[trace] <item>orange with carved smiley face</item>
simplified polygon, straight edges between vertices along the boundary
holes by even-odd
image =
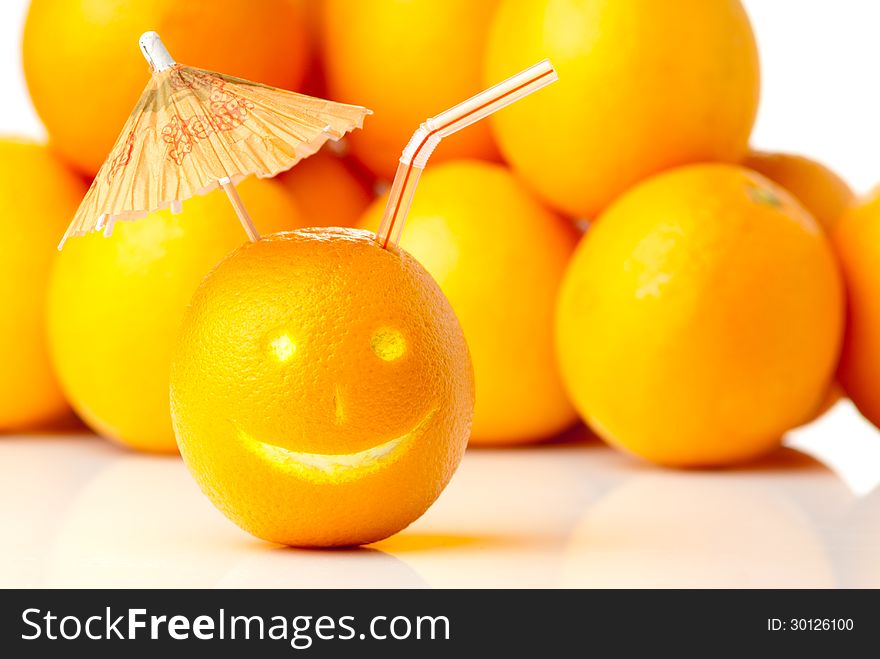
[[[465,340],[451,307],[430,275],[406,251],[381,249],[368,231],[324,228],[276,234],[242,247],[219,264],[198,289],[185,318],[172,366],[171,396],[174,427],[183,458],[202,489],[222,512],[248,532],[270,541],[297,546],[332,546],[364,544],[390,536],[418,518],[440,494],[460,461],[468,438],[474,403],[473,373]]]

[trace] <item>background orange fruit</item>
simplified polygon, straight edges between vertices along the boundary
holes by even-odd
[[[305,94],[321,98],[327,98],[326,79],[321,53],[321,47],[323,11],[323,0],[290,0],[298,5],[297,9],[302,12],[303,19],[309,36],[310,52],[305,75],[300,87],[300,91]]]
[[[855,200],[855,195],[847,183],[838,175],[826,166],[814,160],[801,156],[792,154],[752,151],[743,162],[743,165],[760,173],[792,193],[814,217],[826,232],[831,232],[837,221]]]
[[[842,271],[847,293],[847,323],[838,375],[840,383],[863,415],[880,427],[880,268],[880,190],[876,190],[848,210],[836,224],[832,237]]]
[[[482,89],[479,63],[482,58],[488,26],[497,0],[474,2],[467,0],[373,0],[369,2],[352,2],[348,0],[328,0],[325,4],[322,46],[329,95],[335,100],[363,105],[373,110],[367,129],[351,136],[352,152],[377,175],[389,179],[393,177],[401,152],[418,125],[426,119],[464,100]],[[461,157],[493,158],[497,154],[487,125],[481,122],[445,140],[434,156],[436,161]]]
[[[739,0],[680,0],[673,6],[656,0],[505,0],[500,6],[490,32],[484,82],[495,82],[548,57],[559,72],[560,82],[492,117],[494,132],[503,155],[543,197],[571,215],[592,219],[613,199],[644,177],[674,166],[706,160],[738,161],[745,155],[759,97],[759,61],[750,22]]]
[[[67,241],[53,271],[48,302],[48,328],[53,360],[65,392],[78,413],[97,432],[140,450],[170,452],[177,450],[171,425],[168,394],[168,373],[171,349],[186,305],[202,278],[224,256],[247,239],[222,190],[185,201],[182,214],[175,216],[164,210],[133,222],[119,222],[110,238],[94,233]],[[247,179],[238,188],[261,233],[299,226],[300,218],[290,196],[275,182]]]
[[[539,204],[505,166],[476,161],[453,161],[431,166],[423,176],[401,237],[401,246],[418,259],[439,283],[462,324],[474,364],[477,396],[471,442],[477,444],[528,442],[552,436],[574,422],[577,416],[563,388],[553,344],[553,320],[555,300],[569,258],[578,238],[572,226]],[[384,210],[385,198],[374,203],[362,221],[363,228],[377,229]]]
[[[382,249],[370,233],[350,229],[316,228],[275,235],[246,245],[223,261],[201,284],[185,317],[172,368],[171,392],[174,423],[183,458],[201,488],[220,510],[248,532],[269,541],[298,546],[354,545],[376,541],[398,531],[420,516],[442,491],[463,456],[473,410],[473,377],[465,341],[450,305],[428,273],[406,252]]]
[[[345,161],[326,149],[321,151],[300,162],[292,169],[280,175],[277,179],[292,195],[306,226],[333,226],[350,227],[354,225],[371,201],[372,196],[367,186],[349,167]]]
[[[0,230],[3,236],[0,246],[0,298],[3,302],[0,328],[0,430],[28,428],[45,424],[68,410],[49,361],[45,329],[45,292],[51,267],[56,255],[55,249],[86,190],[85,182],[67,171],[44,146],[29,142],[4,139],[0,142]]]
[[[611,443],[657,463],[678,466],[724,465],[754,457],[777,446],[782,435],[814,411],[827,391],[836,365],[843,325],[843,295],[833,252],[815,221],[786,191],[750,170],[730,165],[695,165],[659,175],[632,189],[611,206],[587,234],[570,264],[560,296],[557,319],[558,350],[566,383],[577,408],[594,430]]]
[[[182,63],[288,89],[296,89],[303,78],[308,59],[308,37],[301,3],[288,0],[260,0],[258,9],[248,0],[201,0],[182,2],[175,0],[32,0],[26,22],[23,40],[23,67],[33,103],[49,134],[51,143],[64,158],[86,174],[95,174],[107,156],[149,78],[149,68],[138,47],[138,36],[151,29],[159,32],[173,57]]]
[[[741,164],[763,175],[792,193],[813,216],[826,233],[831,234],[837,222],[844,213],[855,201],[855,195],[847,183],[831,169],[819,162],[802,156],[792,154],[752,151]],[[834,382],[818,408],[809,416],[808,421],[814,420],[832,408],[842,395],[842,389],[838,383]]]

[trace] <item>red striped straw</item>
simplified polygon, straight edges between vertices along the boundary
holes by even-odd
[[[443,138],[474,123],[557,80],[558,76],[550,61],[545,59],[506,80],[427,120],[418,128],[403,151],[376,238],[377,242],[384,248],[397,245],[421,174],[431,154]]]

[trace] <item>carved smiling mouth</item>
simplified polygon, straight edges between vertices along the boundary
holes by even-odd
[[[408,432],[383,443],[358,452],[343,454],[332,454],[292,451],[273,444],[261,441],[239,428],[239,436],[246,449],[279,468],[311,481],[338,482],[362,477],[394,462],[417,437],[421,435],[436,412],[436,408],[429,412]]]

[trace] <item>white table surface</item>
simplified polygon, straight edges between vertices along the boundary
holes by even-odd
[[[423,517],[398,535],[364,549],[326,551],[283,548],[254,539],[225,519],[198,490],[179,458],[135,454],[99,438],[83,434],[0,438],[0,587],[462,587],[880,587],[880,439],[845,402],[818,423],[792,435],[788,442],[822,456],[825,463],[791,447],[752,468],[703,472],[670,471],[656,468],[614,451],[579,431],[571,442],[529,448],[469,451],[447,490]]]
[[[282,549],[254,540],[223,518],[198,491],[178,459],[139,456],[91,436],[0,437],[0,586],[601,586],[605,585],[736,586],[880,586],[880,436],[844,402],[821,421],[788,437],[789,444],[817,457],[818,461],[790,451],[751,470],[687,473],[658,470],[591,442],[524,449],[470,452],[447,490],[423,518],[398,536],[364,550],[323,552]],[[752,142],[758,148],[799,152],[816,157],[838,170],[861,193],[880,181],[880,86],[873,81],[880,45],[876,37],[879,4],[857,0],[746,0],[762,54],[762,103]],[[20,61],[20,37],[26,0],[0,2],[0,133],[41,137],[45,134],[28,98]]]

